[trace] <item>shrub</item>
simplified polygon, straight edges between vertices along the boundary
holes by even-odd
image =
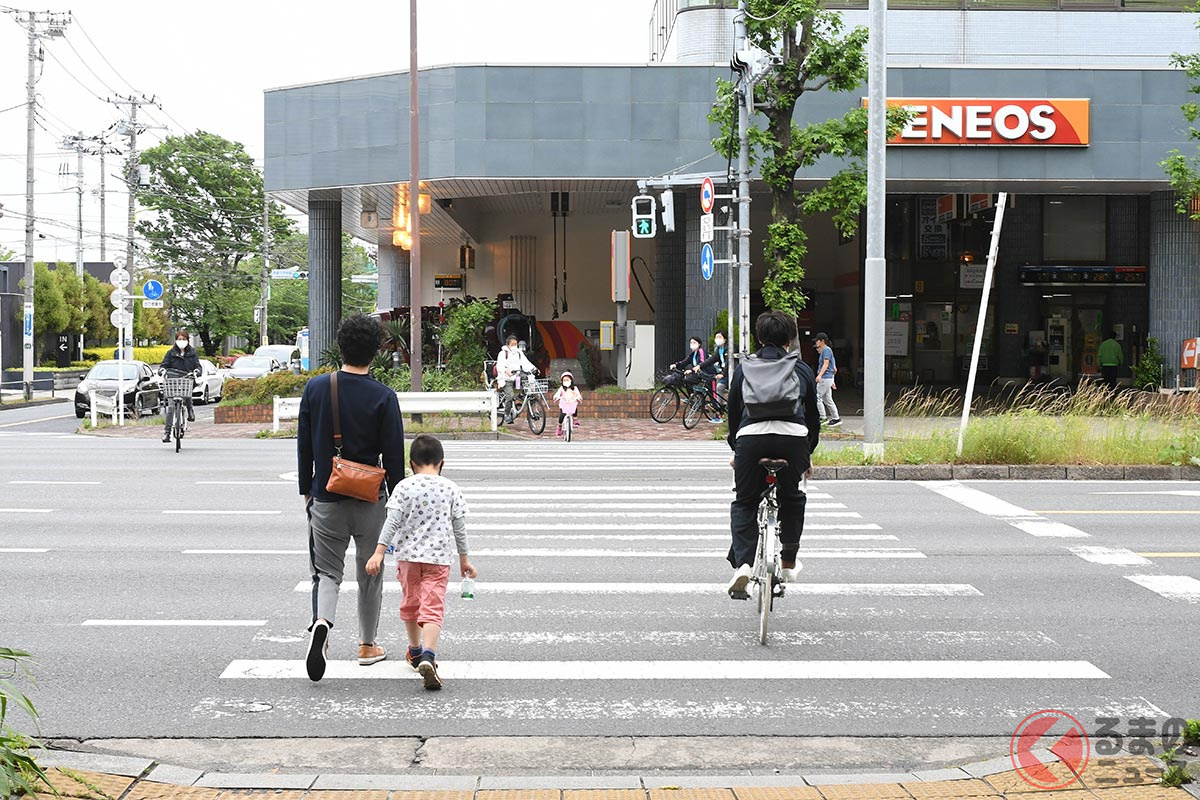
[[[308,381],[319,372],[304,373],[297,375],[290,372],[280,371],[252,379],[229,379],[224,383],[222,405],[270,404],[274,396],[287,397],[301,396]]]
[[[134,347],[132,357],[136,360],[140,360],[153,365],[159,364],[170,349],[172,345],[158,345],[149,347]],[[85,361],[93,362],[112,359],[116,344],[109,346],[105,346],[85,348],[83,355]]]
[[[1159,341],[1153,337],[1148,337],[1146,347],[1137,363],[1133,366],[1133,388],[1154,391],[1162,384],[1164,359],[1159,347]]]
[[[586,384],[592,388],[599,388],[605,381],[600,350],[589,341],[585,339],[580,341],[577,355]]]
[[[468,375],[476,375],[488,357],[484,334],[485,327],[494,320],[496,309],[495,301],[477,300],[451,309],[447,314],[446,326],[442,335],[442,343],[446,352],[450,354],[447,363],[447,371],[459,376]]]

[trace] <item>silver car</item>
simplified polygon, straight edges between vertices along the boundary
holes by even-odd
[[[201,374],[195,385],[193,392],[193,400],[207,404],[221,399],[223,391],[224,376],[211,361],[200,359]]]
[[[299,349],[295,345],[281,344],[264,345],[257,348],[253,356],[264,356],[272,358],[278,362],[286,369],[299,373],[301,369],[301,358]]]
[[[228,377],[240,379],[258,378],[270,373],[280,371],[284,369],[278,360],[267,356],[241,356],[233,364],[228,373]]]

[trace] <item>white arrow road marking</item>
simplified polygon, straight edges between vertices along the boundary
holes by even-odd
[[[718,596],[726,594],[725,583],[654,583],[650,582],[586,583],[564,581],[539,583],[529,582],[500,582],[477,585],[477,590],[491,594],[602,594],[652,595],[709,594]],[[818,596],[844,596],[943,597],[982,596],[981,592],[969,584],[851,584],[847,583],[805,584],[788,584],[787,594]],[[312,581],[302,581],[293,588],[295,593],[311,593]],[[383,592],[398,593],[402,590],[398,582],[385,582]],[[357,583],[344,581],[339,590],[344,593],[357,591]],[[459,582],[450,582],[447,591],[452,595],[461,592]]]
[[[553,680],[570,681],[715,680],[740,682],[814,680],[1068,680],[1109,679],[1109,675],[1087,661],[942,660],[886,661],[735,661],[450,661],[438,668],[442,677],[452,680]],[[221,679],[308,679],[304,662],[285,660],[235,660],[222,672]],[[398,661],[385,661],[364,669],[355,661],[329,661],[324,680],[420,679],[408,664]]]

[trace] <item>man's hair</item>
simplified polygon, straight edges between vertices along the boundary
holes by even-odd
[[[369,366],[381,347],[384,339],[384,330],[378,320],[365,314],[357,313],[343,319],[337,330],[336,338],[344,363],[357,367]]]
[[[420,434],[411,442],[409,457],[412,464],[416,466],[435,466],[444,461],[444,450],[441,441],[433,436],[426,434]]]
[[[1111,329],[1109,331],[1109,338],[1114,339],[1118,338],[1117,337],[1117,333],[1115,330]]]
[[[780,311],[771,311],[760,314],[756,321],[755,331],[757,340],[763,345],[772,345],[783,348],[797,337],[797,326],[793,317]]]
[[[513,342],[519,342],[518,337],[514,334],[509,334],[505,340],[506,344]]]

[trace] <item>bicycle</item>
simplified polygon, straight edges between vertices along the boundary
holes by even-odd
[[[657,377],[664,385],[655,391],[650,398],[650,416],[657,423],[664,424],[675,418],[681,403],[681,396],[685,391],[685,378],[682,372],[672,367],[660,372]]]
[[[498,406],[504,410],[506,418],[510,414],[514,421],[524,413],[531,432],[539,437],[545,429],[548,405],[545,397],[550,385],[546,379],[537,379],[534,373],[519,372],[516,377],[515,390],[520,393],[520,402],[510,406],[499,381],[496,390],[499,395]]]
[[[708,376],[704,376],[703,382],[692,385],[684,412],[683,423],[684,428],[689,430],[695,427],[702,415],[712,421],[724,418],[727,411],[725,400],[720,395],[716,393]]]
[[[165,374],[163,385],[164,395],[168,406],[166,412],[172,416],[171,434],[175,443],[175,451],[179,452],[181,448],[181,441],[187,430],[187,425],[185,399],[191,397],[195,384],[195,373],[179,373],[172,371]]]
[[[562,428],[564,442],[569,443],[571,440],[573,435],[574,419],[574,414],[567,414],[564,418]]]
[[[782,579],[780,553],[781,549],[778,499],[777,495],[778,473],[789,465],[787,460],[764,458],[757,463],[767,471],[766,481],[767,486],[761,497],[758,508],[758,523],[759,531],[758,544],[750,582],[754,584],[759,618],[759,640],[762,645],[767,645],[768,619],[776,599],[783,596],[785,584]],[[733,599],[749,600],[749,591],[730,593]],[[804,487],[808,482],[804,479]]]

